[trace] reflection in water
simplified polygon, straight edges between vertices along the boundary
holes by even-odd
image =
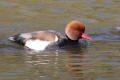
[[[31,77],[36,76],[36,78],[41,80],[41,79],[43,80],[50,79],[54,80],[58,78],[62,79],[63,80],[72,80],[70,79],[74,80],[74,79],[78,80],[80,79],[85,80],[87,76],[86,76],[88,73],[88,68],[87,70],[88,65],[87,65],[88,63],[86,61],[88,53],[89,52],[85,50],[81,51],[76,49],[77,50],[73,52],[72,50],[68,50],[61,52],[53,52],[47,53],[49,52],[44,53],[28,54],[24,54],[25,56],[25,60],[26,68],[25,72],[28,72],[24,74],[29,74],[29,75],[28,79],[33,78]],[[62,76],[67,76],[63,78]],[[32,71],[32,75],[31,73]],[[70,77],[71,76],[73,77]]]
[[[27,79],[33,78],[35,75],[36,79],[44,80],[48,80],[50,79],[52,80],[55,79],[55,78],[59,78],[60,77],[61,79],[61,76],[59,76],[62,72],[61,70],[63,66],[62,62],[61,64],[62,59],[59,58],[58,53],[59,52],[49,52],[51,53],[46,52],[48,53],[43,53],[29,54],[25,54],[26,59],[25,57],[26,68],[27,72],[26,70],[27,73],[24,74],[29,74],[29,76],[27,76]],[[52,77],[54,79],[52,79],[51,79]],[[60,67],[61,65],[61,69]],[[32,71],[32,75],[31,73]]]
[[[76,52],[68,52],[66,56],[67,60],[66,58],[65,65],[68,69],[68,73],[72,76],[73,80],[86,80],[88,71],[89,70],[85,68],[88,67],[88,63],[84,60],[88,58],[87,57],[88,51],[84,50],[86,51]]]
[[[28,73],[27,74],[31,75],[31,77],[35,76],[39,78],[40,79],[44,77],[47,78],[56,78],[60,75],[62,74],[63,75],[67,75],[69,76],[69,74],[65,74],[67,73],[63,70],[65,70],[65,66],[64,65],[68,66],[70,67],[74,67],[76,68],[68,71],[71,72],[78,71],[76,75],[76,76],[80,74],[84,75],[80,72],[79,74],[79,71],[84,71],[83,69],[79,69],[79,67],[83,66],[85,66],[83,65],[87,63],[79,63],[79,60],[82,61],[81,60],[81,59],[85,59],[85,56],[81,56],[86,53],[88,52],[86,51],[87,52],[82,52],[81,54],[80,50],[82,49],[82,50],[86,49],[87,45],[86,39],[85,41],[83,40],[80,40],[81,45],[73,45],[68,48],[65,48],[63,51],[63,52],[66,56],[67,54],[67,59],[69,59],[70,59],[70,61],[68,60],[67,61],[67,63],[64,61],[66,58],[63,54],[61,57],[60,53],[62,53],[62,50],[59,51],[61,52],[53,51],[54,52],[50,51],[46,52],[47,51],[43,52],[37,52],[39,53],[30,52],[33,54],[24,54],[25,56],[25,60],[26,66],[28,71],[27,71]],[[75,59],[79,59],[77,60],[74,60],[78,62],[78,63],[75,63],[74,61],[72,62],[76,64],[74,65],[69,64],[67,65],[68,62],[72,63],[71,62],[71,60],[74,59],[75,56]],[[30,72],[32,72],[32,75],[29,73]],[[74,54],[75,52],[79,54]],[[86,43],[84,43],[82,44],[83,41]],[[71,54],[69,53],[70,51],[71,53]],[[68,77],[64,77],[67,78],[68,78]],[[64,51],[65,50],[67,51]],[[71,56],[68,56],[69,55]]]

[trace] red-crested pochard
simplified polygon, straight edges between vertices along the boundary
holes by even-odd
[[[62,34],[52,30],[38,31],[31,32],[25,33],[21,33],[8,38],[10,40],[19,43],[17,44],[21,44],[30,49],[35,50],[39,50],[39,51],[47,49],[51,47],[51,48],[53,47],[54,49],[53,45],[56,46],[60,48],[60,47],[64,47],[66,45],[70,45],[71,43],[71,46],[75,44],[79,44],[79,40],[83,38],[84,39],[91,40],[91,38],[87,36],[84,32],[85,32],[85,25],[82,23],[78,21],[73,21],[68,24],[67,25],[65,29],[65,33],[66,33],[64,37]]]

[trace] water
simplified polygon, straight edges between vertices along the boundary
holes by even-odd
[[[58,0],[4,0],[0,0],[0,38],[0,74],[0,80],[119,80],[120,78],[120,9],[120,1],[118,0]],[[64,33],[64,29],[67,23],[73,20],[78,20],[83,22],[86,26],[86,33],[94,40],[90,41],[89,40],[89,44],[88,48],[83,50],[79,49],[71,49],[56,51],[49,51],[41,52],[37,53],[29,51],[26,51],[23,46],[18,45],[7,40],[8,37],[14,34],[39,30],[44,30],[51,29]]]

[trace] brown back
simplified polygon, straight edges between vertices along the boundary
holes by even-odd
[[[37,39],[41,40],[54,42],[56,37],[56,34],[52,33],[54,32],[44,31],[38,31],[36,32],[32,32],[32,39]]]

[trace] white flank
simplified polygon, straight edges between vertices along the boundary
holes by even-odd
[[[58,41],[58,37],[56,35],[55,40],[55,42]]]
[[[43,50],[52,42],[48,41],[36,40],[28,40],[25,45],[27,47],[34,50],[39,51]]]

